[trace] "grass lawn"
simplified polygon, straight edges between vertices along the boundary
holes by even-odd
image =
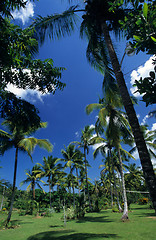
[[[30,216],[19,216],[15,212],[12,217],[12,222],[16,224],[18,223],[20,226],[14,229],[2,230],[0,232],[0,240],[100,240],[107,239],[114,240],[112,239],[135,240],[156,240],[156,218],[153,210],[148,209],[147,206],[132,205],[132,210],[129,214],[130,221],[126,222],[121,222],[120,218],[123,216],[119,213],[112,213],[111,210],[105,210],[99,213],[90,213],[86,214],[84,219],[80,220],[76,220],[68,221],[65,228],[61,219],[62,213],[57,213],[53,214],[53,217],[47,217],[37,218]],[[6,215],[0,213],[0,220],[6,218]]]

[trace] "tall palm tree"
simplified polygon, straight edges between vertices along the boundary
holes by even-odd
[[[56,177],[60,172],[61,168],[62,170],[62,165],[60,164],[58,164],[59,159],[52,156],[48,156],[47,159],[45,156],[43,159],[43,164],[38,163],[38,164],[41,168],[40,171],[38,171],[39,176],[42,177],[46,177],[49,179],[47,180],[49,187],[50,204],[50,208],[52,204],[51,199],[51,189],[53,193],[53,187],[56,183]]]
[[[86,188],[88,196],[89,204],[90,209],[92,209],[91,204],[89,192],[88,183],[88,178],[87,167],[88,165],[87,156],[89,153],[89,146],[93,145],[92,141],[93,133],[95,129],[94,127],[88,125],[86,126],[85,126],[84,130],[81,131],[81,141],[79,142],[73,142],[79,147],[83,148],[84,158],[85,172],[86,184]]]
[[[31,155],[36,145],[48,151],[52,151],[52,146],[50,142],[48,140],[44,139],[38,139],[34,137],[29,136],[39,128],[30,128],[27,132],[23,132],[19,126],[15,126],[17,124],[10,121],[4,120],[6,121],[3,121],[2,125],[8,128],[9,132],[9,133],[3,130],[0,130],[0,144],[1,142],[0,151],[0,155],[3,155],[7,150],[11,148],[15,148],[15,161],[14,170],[13,185],[11,201],[10,209],[8,215],[6,222],[6,228],[11,218],[14,200],[15,191],[16,185],[17,165],[18,161],[18,155],[19,151],[23,151],[27,153],[30,157],[32,159]],[[46,127],[47,123],[40,123],[40,128]]]
[[[79,157],[79,153],[76,149],[75,151],[75,146],[73,144],[69,144],[66,148],[65,146],[65,150],[63,149],[62,148],[61,152],[63,156],[63,158],[59,159],[65,162],[66,164],[65,163],[65,168],[69,167],[70,169],[71,184],[73,192],[73,206],[75,209],[75,196],[74,183],[73,168],[74,162],[77,158],[77,161]]]
[[[121,4],[117,6],[113,9],[112,5],[115,1],[99,0],[84,0],[85,8],[83,9],[77,9],[77,6],[70,7],[70,9],[61,14],[52,15],[47,17],[39,17],[35,20],[33,25],[36,29],[40,36],[40,39],[43,41],[46,34],[52,38],[57,37],[63,36],[66,34],[70,35],[74,27],[75,22],[76,18],[75,13],[81,11],[86,13],[82,16],[83,20],[81,24],[81,36],[87,36],[88,40],[87,56],[92,65],[96,68],[103,72],[106,70],[111,70],[108,66],[109,59],[114,73],[122,99],[134,137],[138,151],[146,182],[147,183],[155,211],[156,213],[156,179],[148,150],[142,133],[140,127],[137,116],[126,85],[122,70],[113,45],[112,40],[110,36],[110,31],[114,30],[115,34],[119,33],[119,20],[124,19],[126,11],[123,10],[124,3],[130,1],[123,1],[123,5]]]
[[[112,147],[116,147],[118,154],[120,165],[120,170],[122,182],[123,195],[124,203],[124,210],[123,214],[122,219],[128,219],[128,208],[126,192],[125,185],[123,170],[123,167],[121,155],[121,149],[122,149],[120,144],[122,135],[123,132],[124,136],[131,135],[131,134],[128,121],[127,120],[124,112],[121,111],[122,104],[120,96],[116,94],[115,93],[113,99],[111,95],[106,95],[105,98],[99,100],[99,104],[90,104],[86,107],[86,111],[89,115],[93,110],[100,109],[98,117],[101,124],[101,125],[105,127],[105,133],[107,141],[108,152],[108,156],[111,160],[111,163],[113,167],[114,165],[112,157],[112,150],[111,152]],[[120,205],[118,200],[119,211],[120,210],[121,211]],[[100,140],[99,136],[96,140],[96,141]],[[113,175],[114,173],[114,166],[113,168]],[[115,181],[115,176],[114,179]]]

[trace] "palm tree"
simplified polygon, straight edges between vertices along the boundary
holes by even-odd
[[[75,209],[75,195],[74,184],[73,169],[74,162],[76,159],[77,161],[79,157],[79,153],[76,149],[75,151],[75,146],[73,144],[69,144],[66,148],[65,146],[65,150],[63,149],[62,148],[61,152],[63,156],[63,158],[59,160],[65,161],[63,162],[66,162],[65,167],[65,168],[69,167],[70,169],[71,185],[72,185],[73,193],[73,206]]]
[[[42,180],[41,181],[41,176],[40,178],[38,173],[41,169],[40,170],[40,166],[36,165],[34,165],[32,169],[33,170],[27,170],[26,173],[27,177],[26,179],[22,181],[20,185],[22,186],[24,184],[30,183],[27,188],[27,190],[29,193],[32,189],[32,199],[35,200],[35,188],[36,184],[44,193],[44,189],[41,187],[40,182],[42,183],[46,183]]]
[[[156,179],[153,168],[149,153],[140,127],[136,113],[127,88],[120,64],[117,57],[110,35],[110,31],[113,30],[116,34],[119,33],[119,20],[124,18],[126,12],[123,8],[125,2],[128,2],[123,0],[123,5],[121,4],[113,8],[112,5],[115,1],[97,0],[87,0],[84,2],[86,8],[82,9],[77,9],[76,6],[70,7],[70,9],[61,14],[52,15],[47,17],[39,17],[34,21],[34,25],[36,29],[40,36],[40,39],[43,41],[46,34],[52,38],[57,37],[63,36],[66,34],[70,35],[73,30],[76,19],[75,13],[80,11],[86,13],[82,16],[83,20],[81,26],[81,36],[87,36],[88,42],[87,55],[88,59],[94,67],[102,72],[104,72],[111,69],[107,67],[109,59],[116,79],[122,99],[123,103],[134,137],[138,151],[146,182],[147,183],[155,211],[156,213]]]
[[[120,110],[122,106],[122,102],[120,97],[118,94],[114,94],[114,96],[112,99],[112,95],[108,95],[106,94],[105,98],[99,100],[99,103],[95,104],[89,104],[86,108],[86,112],[89,114],[94,110],[100,109],[98,117],[99,118],[99,122],[102,126],[106,127],[105,133],[107,141],[108,153],[108,158],[110,158],[113,169],[113,175],[114,173],[114,165],[112,157],[112,150],[111,152],[112,147],[116,147],[120,164],[120,170],[122,182],[123,195],[124,203],[124,210],[123,214],[122,219],[128,219],[128,209],[126,192],[124,179],[123,168],[122,160],[121,155],[121,149],[123,150],[120,145],[121,139],[122,136],[126,137],[130,135],[131,137],[131,134],[128,121],[127,121],[125,113]],[[106,142],[106,140],[105,139],[101,139],[97,136],[96,141],[102,141]],[[119,202],[119,200],[118,202],[119,209],[121,212],[121,208]],[[130,155],[128,152],[126,153]],[[115,181],[115,177],[114,175],[114,179]],[[118,200],[118,196],[117,199]]]
[[[88,165],[87,156],[89,153],[89,146],[93,145],[92,139],[94,130],[95,130],[95,128],[91,126],[87,125],[88,126],[85,126],[84,130],[81,131],[82,135],[81,133],[81,141],[79,142],[74,142],[74,143],[79,146],[77,147],[82,147],[84,152],[82,153],[84,153],[84,157],[85,171],[86,184],[86,188],[88,196],[90,210],[91,208],[91,204],[89,192],[88,183],[88,178],[87,167]]]
[[[128,190],[141,190],[141,186],[142,184],[140,183],[144,182],[143,174],[140,168],[141,167],[136,167],[136,165],[134,162],[133,164],[129,164],[128,168],[127,166],[128,172],[129,173],[125,173],[125,183],[127,187]]]
[[[13,185],[11,201],[10,209],[8,215],[8,217],[6,221],[6,228],[11,218],[14,200],[15,191],[16,185],[17,162],[18,162],[18,153],[19,151],[23,151],[27,153],[30,157],[32,159],[31,153],[32,153],[36,145],[48,151],[52,151],[52,146],[50,142],[48,140],[44,139],[38,139],[34,137],[27,137],[29,136],[39,128],[30,128],[27,132],[23,132],[19,126],[15,126],[17,124],[10,121],[5,120],[2,124],[3,126],[7,127],[10,133],[7,132],[3,130],[0,130],[0,144],[1,142],[0,151],[0,155],[2,155],[9,149],[14,147],[15,149],[15,161],[14,170]],[[47,123],[40,123],[40,128],[46,127]]]
[[[152,158],[156,159],[156,155],[154,151],[156,148],[156,140],[155,142],[156,136],[156,130],[152,131],[151,129],[149,132],[148,127],[148,125],[141,125],[140,128],[141,126],[141,130],[143,133],[146,144],[148,148],[149,153],[151,157],[152,160]],[[130,151],[130,153],[134,153],[137,149],[135,145]]]
[[[48,156],[47,159],[45,156],[43,159],[43,164],[38,163],[38,164],[41,168],[39,172],[38,173],[40,177],[46,177],[49,179],[47,180],[49,187],[50,204],[50,208],[52,204],[51,199],[51,189],[53,193],[53,187],[56,183],[56,177],[60,172],[61,168],[62,170],[62,165],[60,164],[58,164],[59,159],[52,156]]]
[[[80,190],[79,175],[78,170],[84,169],[84,165],[83,158],[84,156],[80,150],[76,149],[77,155],[77,157],[73,159],[73,171],[75,168],[76,171],[77,181],[79,193],[79,198],[80,196]]]

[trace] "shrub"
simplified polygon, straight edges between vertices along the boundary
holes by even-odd
[[[147,204],[149,200],[148,198],[140,198],[142,199],[138,199],[138,203],[141,205]]]

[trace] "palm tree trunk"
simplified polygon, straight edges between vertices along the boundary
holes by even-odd
[[[88,180],[87,167],[86,153],[86,150],[84,146],[84,151],[85,165],[85,169],[86,181],[87,195],[88,195],[89,205],[90,210],[92,210],[91,202],[90,197],[88,184]]]
[[[50,202],[50,209],[52,207],[51,196],[51,189],[50,176],[48,180],[49,184],[49,196],[50,200],[49,198]]]
[[[80,198],[80,184],[79,183],[78,170],[76,166],[76,170],[77,180],[78,186],[79,196]]]
[[[73,196],[73,207],[75,210],[75,196],[74,185],[73,180],[72,169],[70,167],[70,171],[72,182]]]
[[[16,147],[15,158],[14,170],[13,185],[11,200],[11,203],[8,215],[6,222],[6,225],[5,226],[7,227],[10,221],[12,213],[14,200],[15,192],[16,182],[17,168],[18,153],[18,147]]]
[[[118,154],[120,166],[121,176],[122,183],[123,195],[124,205],[124,209],[123,214],[121,219],[123,220],[127,220],[128,218],[128,209],[127,198],[125,184],[123,169],[122,161],[119,146],[118,149]]]
[[[140,127],[130,96],[127,87],[125,83],[125,80],[122,72],[120,66],[116,53],[113,46],[107,26],[106,21],[103,25],[103,32],[106,44],[108,50],[112,65],[114,73],[115,74],[118,85],[122,99],[125,108],[134,137],[135,141],[138,151],[143,171],[144,175],[150,194],[151,199],[156,213],[156,179],[153,168],[152,164],[146,144],[142,133],[140,129]]]
[[[111,181],[111,174],[110,161],[110,151],[108,151],[108,161],[109,175],[110,186],[111,200],[111,208],[113,208],[113,191]]]
[[[4,198],[6,185],[5,187],[5,184],[3,188],[2,198],[1,202],[0,211],[2,210]]]
[[[116,179],[114,171],[114,164],[112,156],[111,149],[110,150],[110,156],[112,164],[113,177],[114,181],[114,185],[115,193],[117,200],[117,201],[119,212],[122,212],[123,211],[120,204],[119,199],[117,188],[116,181]]]

